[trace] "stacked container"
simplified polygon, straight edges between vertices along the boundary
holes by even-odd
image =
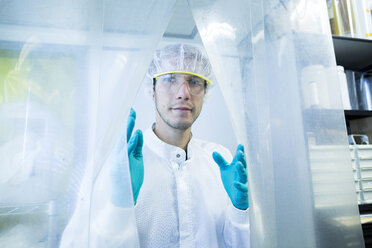
[[[350,152],[352,161],[352,165],[354,176],[356,192],[358,197],[358,204],[367,203],[372,203],[372,145],[350,145]]]

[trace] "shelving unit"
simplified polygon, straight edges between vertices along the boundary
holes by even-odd
[[[361,119],[365,118],[372,117],[372,111],[362,110],[345,110],[344,112],[345,116],[346,126],[347,126],[348,134],[350,133],[350,121],[353,120]]]
[[[340,36],[333,36],[333,41],[335,52],[336,57],[336,61],[338,65],[342,65],[346,70],[350,70],[363,72],[372,70],[372,40],[368,39],[353,38]]]
[[[359,119],[363,118],[372,117],[372,111],[364,110],[345,110],[345,118],[348,120]]]
[[[337,36],[333,36],[333,41],[337,65],[343,66],[346,70],[350,70],[362,72],[372,71],[372,40]],[[363,233],[365,242],[366,248],[372,247],[372,204],[359,204],[359,210],[361,217]],[[348,132],[349,134],[350,130],[350,121],[365,118],[372,117],[372,111],[362,110],[345,110],[345,119]]]

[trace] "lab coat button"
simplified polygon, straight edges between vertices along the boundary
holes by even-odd
[[[176,157],[178,158],[182,155],[179,154],[177,154]]]

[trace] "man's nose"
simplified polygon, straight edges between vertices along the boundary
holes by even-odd
[[[177,92],[177,96],[176,94],[177,99],[190,99],[191,94],[190,91],[188,83],[185,79],[180,86]]]

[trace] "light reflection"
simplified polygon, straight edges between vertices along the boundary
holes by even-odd
[[[204,37],[210,41],[216,40],[222,38],[222,39],[226,39],[235,40],[236,36],[235,34],[236,32],[236,28],[232,27],[232,26],[225,22],[223,23],[219,23],[213,22],[208,25],[206,29],[201,30],[201,36]]]
[[[253,44],[257,44],[259,41],[264,39],[265,38],[264,35],[264,31],[262,28],[262,30],[258,32],[255,36],[252,37],[252,42]]]
[[[291,12],[290,18],[293,28],[297,29],[302,32],[319,33],[323,34],[329,32],[329,25],[327,17],[328,17],[327,9],[325,1],[322,3],[319,1],[299,0],[296,5]],[[322,12],[323,12],[320,18],[318,13]],[[318,19],[321,18],[321,21]]]

